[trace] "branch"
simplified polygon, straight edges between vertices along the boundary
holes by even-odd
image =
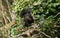
[[[48,35],[43,32],[41,32],[42,34],[49,38],[50,38],[52,37]]]
[[[0,28],[0,30],[6,29],[6,27],[12,28],[11,27],[15,24],[17,23],[14,21],[13,21],[9,23]]]

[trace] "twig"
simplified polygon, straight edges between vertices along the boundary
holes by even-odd
[[[13,21],[9,23],[0,28],[0,30],[2,30],[6,28],[7,25],[10,29],[15,23],[17,22]]]
[[[55,16],[54,17],[54,18],[58,16],[60,13],[60,12]]]
[[[43,32],[41,32],[42,34],[49,38],[50,38],[52,37],[48,35]]]

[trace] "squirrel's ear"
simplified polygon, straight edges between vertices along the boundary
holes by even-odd
[[[25,14],[26,14],[31,12],[29,7],[26,7],[21,11],[20,16],[21,17],[23,18]]]

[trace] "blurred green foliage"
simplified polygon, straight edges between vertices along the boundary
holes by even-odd
[[[20,23],[22,19],[21,20],[20,15],[21,9],[22,11],[24,7],[29,6],[31,9],[32,14],[36,23],[40,24],[41,29],[40,27],[40,29],[43,31],[48,30],[46,29],[50,29],[52,31],[51,29],[54,29],[54,23],[57,22],[58,23],[59,22],[60,24],[60,15],[57,16],[57,19],[55,16],[59,13],[58,9],[59,10],[57,6],[60,5],[60,0],[16,0],[13,4],[12,6],[12,10],[15,11],[17,24],[16,23],[16,27],[13,28],[16,28],[18,26],[20,26],[19,22]],[[14,31],[15,29],[10,30],[12,31],[11,34],[14,32],[15,34],[18,33]],[[42,4],[39,4],[40,3]],[[23,26],[22,25],[22,27],[23,27]],[[54,31],[53,30],[53,32],[54,32]],[[14,35],[14,34],[13,33],[13,35]]]

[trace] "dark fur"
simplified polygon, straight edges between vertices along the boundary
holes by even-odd
[[[31,8],[27,7],[23,9],[20,14],[21,18],[24,18],[24,26],[28,26],[26,27],[30,26],[32,26],[30,25],[34,22],[33,15],[32,17],[30,9]]]

